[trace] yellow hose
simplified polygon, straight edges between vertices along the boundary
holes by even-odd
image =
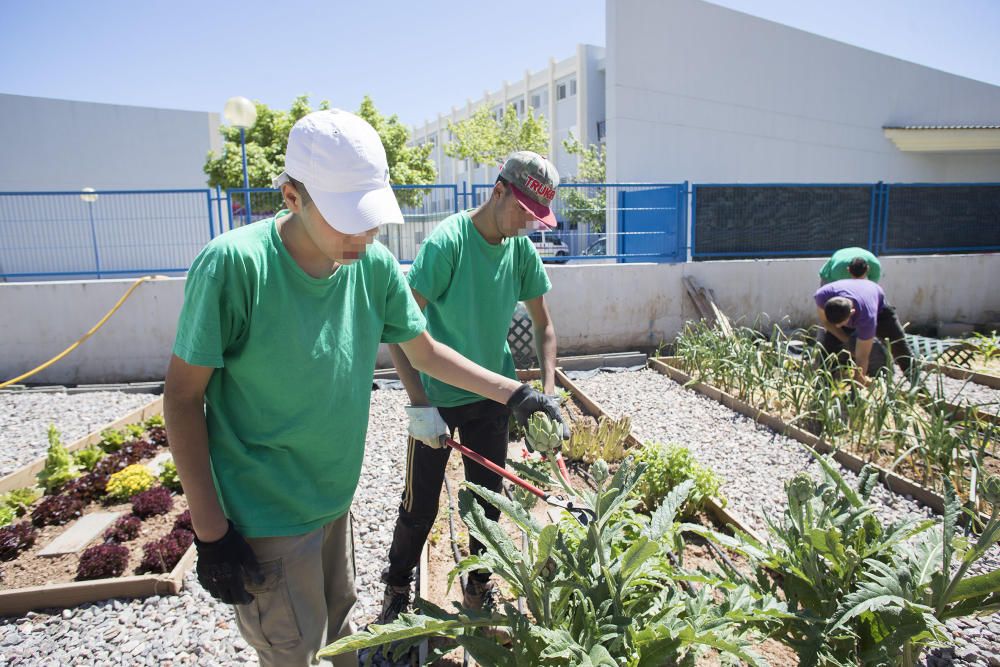
[[[123,304],[129,297],[142,283],[166,279],[168,276],[145,276],[136,280],[112,308],[88,331],[80,338],[59,354],[41,365],[23,374],[0,384],[0,390],[44,370],[63,358],[78,347],[101,328],[107,321]]]

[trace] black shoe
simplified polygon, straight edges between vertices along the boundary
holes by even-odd
[[[390,584],[386,584],[381,612],[375,623],[381,625],[390,623],[395,620],[400,614],[409,609],[410,605],[411,588],[409,584],[402,586],[397,586]]]

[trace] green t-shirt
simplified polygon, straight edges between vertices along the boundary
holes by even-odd
[[[389,343],[409,341],[424,330],[425,322],[395,258],[377,241],[358,262],[342,266],[327,278],[312,278],[297,265],[280,239],[274,218],[236,229],[212,240],[194,261],[188,275],[173,353],[190,364],[215,368],[206,390],[206,414],[213,475],[224,511],[245,537],[303,535],[348,511],[359,479],[363,457],[376,355],[380,341]]]
[[[837,250],[823,266],[819,274],[822,281],[828,283],[853,277],[848,270],[851,261],[859,257],[865,259],[869,266],[867,278],[877,283],[881,276],[881,268],[878,258],[870,252],[860,247],[851,247]]]
[[[507,341],[507,335],[517,302],[537,298],[550,290],[551,285],[537,251],[529,238],[522,236],[507,239],[496,245],[488,243],[475,227],[468,212],[463,211],[449,217],[437,226],[423,242],[407,277],[411,287],[427,299],[426,315],[428,332],[436,340],[446,344],[478,365],[516,380],[515,366]],[[430,403],[439,407],[451,407],[479,401],[482,397],[421,374],[421,379]]]

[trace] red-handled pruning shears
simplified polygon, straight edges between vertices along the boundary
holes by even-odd
[[[546,493],[534,485],[452,439],[442,435],[442,440],[449,446],[458,451],[463,455],[478,463],[538,497],[550,505],[566,510],[582,525],[586,526],[596,519],[596,514],[590,508],[577,504],[572,500],[553,494]],[[561,454],[556,454],[556,461],[568,485],[569,479],[567,468]]]

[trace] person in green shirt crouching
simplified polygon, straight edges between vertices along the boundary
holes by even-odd
[[[353,544],[349,509],[360,478],[377,350],[380,342],[398,344],[412,365],[425,373],[509,407],[520,422],[540,410],[559,420],[559,406],[550,398],[506,376],[483,369],[427,335],[424,318],[394,257],[375,239],[380,225],[404,222],[390,184],[384,148],[375,130],[360,117],[338,109],[309,113],[295,124],[289,135],[284,173],[276,179],[288,209],[273,217],[221,235],[210,242],[192,263],[165,385],[164,408],[171,450],[189,505],[196,539],[198,580],[213,597],[235,606],[238,627],[264,666],[302,666],[312,663],[322,645],[352,633],[351,614],[356,601]],[[335,657],[337,666],[357,665],[356,653]]]
[[[557,224],[550,207],[560,181],[552,163],[536,153],[520,150],[506,160],[487,201],[473,211],[462,211],[441,222],[422,244],[407,277],[417,303],[423,309],[431,335],[482,366],[510,378],[516,378],[514,361],[506,338],[517,302],[524,302],[531,317],[545,394],[555,393],[556,335],[544,296],[552,287],[537,251],[525,232],[539,225],[552,229]],[[437,514],[439,498],[451,450],[441,444],[441,437],[459,432],[463,444],[503,468],[507,457],[509,410],[483,395],[421,373],[419,377],[401,351],[390,346],[399,375],[411,399],[406,480],[383,580],[386,586],[379,624],[389,623],[410,606],[412,575]],[[464,606],[475,609],[494,604],[495,588],[488,572],[471,572],[463,592]],[[501,476],[474,462],[464,459],[466,480],[502,494]],[[498,520],[500,510],[476,497],[489,519]],[[470,553],[480,554],[485,546],[470,536]]]
[[[877,257],[869,251],[859,247],[849,247],[837,250],[823,266],[819,273],[821,286],[837,281],[850,279],[867,280],[878,283],[882,275],[881,265]],[[882,340],[888,340],[894,361],[912,380],[916,381],[919,365],[914,361],[912,351],[906,341],[905,332],[894,307],[885,299],[877,315],[876,337]],[[839,341],[835,339],[833,334],[825,330],[822,342],[828,351],[838,349],[849,342],[843,333]]]

